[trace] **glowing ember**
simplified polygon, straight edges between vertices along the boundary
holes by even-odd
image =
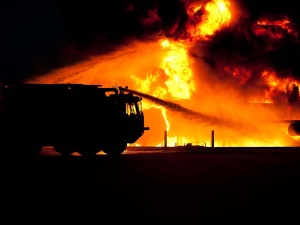
[[[273,40],[285,38],[287,33],[288,34],[297,37],[298,33],[295,31],[291,22],[287,16],[282,17],[284,18],[275,18],[271,19],[267,18],[263,19],[257,21],[257,23],[253,25],[253,29],[257,36],[267,36]]]
[[[232,74],[233,77],[237,79],[238,82],[242,85],[246,83],[247,81],[251,76],[251,72],[246,68],[242,66],[238,68],[236,67],[232,67],[234,68],[227,66],[223,69],[227,72],[231,74]]]

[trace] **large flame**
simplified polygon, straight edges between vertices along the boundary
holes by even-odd
[[[220,0],[213,0],[205,3],[196,1],[186,4],[186,12],[188,16],[184,31],[177,36],[167,37],[161,34],[146,41],[134,40],[112,52],[92,57],[76,64],[57,69],[43,75],[30,78],[25,82],[34,83],[76,83],[99,84],[106,86],[127,86],[143,96],[143,107],[145,115],[145,125],[151,128],[138,140],[137,145],[152,146],[162,145],[164,138],[164,131],[168,131],[168,145],[173,146],[189,143],[210,146],[211,140],[211,131],[215,133],[215,146],[286,146],[295,145],[297,139],[290,137],[287,133],[288,124],[272,122],[291,118],[286,96],[291,84],[299,85],[298,81],[292,78],[292,74],[279,75],[276,70],[269,65],[234,63],[228,57],[212,65],[205,55],[207,48],[202,48],[203,44],[213,42],[216,34],[233,25],[238,19],[233,17],[237,14],[238,7],[233,5],[230,1]],[[264,36],[268,39],[277,40],[289,35],[296,41],[298,37],[287,16],[283,19],[270,21],[264,18],[255,22],[250,31],[258,37]],[[276,44],[268,42],[267,51],[274,49]],[[252,103],[270,103],[271,108],[264,104],[249,104]],[[293,119],[300,119],[297,114],[293,114]],[[155,12],[156,21],[161,21]],[[284,103],[279,107],[273,103]],[[277,28],[269,30],[270,26]]]
[[[230,10],[230,2],[223,0],[213,0],[205,4],[200,2],[196,2],[190,5],[187,10],[190,19],[188,24],[187,31],[192,38],[201,39],[208,39],[217,31],[228,25],[230,21],[232,16]]]

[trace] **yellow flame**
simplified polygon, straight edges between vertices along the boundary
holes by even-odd
[[[165,39],[161,41],[161,46],[170,50],[163,60],[161,67],[165,72],[169,78],[165,83],[168,88],[169,92],[174,99],[189,99],[193,91],[195,91],[195,84],[193,80],[193,72],[190,68],[190,63],[187,51],[181,43],[170,42],[169,40]]]
[[[188,11],[190,17],[195,24],[196,22],[196,26],[190,26],[188,31],[192,37],[199,37],[205,39],[209,38],[212,35],[217,31],[221,29],[223,26],[228,25],[232,17],[230,9],[230,2],[223,0],[212,0],[205,5],[202,12],[203,6],[201,5],[193,5],[191,10]],[[195,16],[200,13],[200,16]]]
[[[131,77],[136,83],[138,87],[138,91],[142,91],[150,94],[156,97],[164,98],[168,95],[174,99],[189,99],[192,93],[196,89],[194,80],[193,79],[193,72],[190,68],[190,64],[192,63],[188,57],[188,53],[183,44],[181,43],[172,42],[167,39],[163,39],[158,42],[162,48],[166,50],[165,55],[161,61],[159,68],[149,69],[146,73],[146,79],[141,79],[135,75],[131,75]],[[156,82],[159,83],[152,89],[151,85]],[[163,83],[159,81],[165,81]]]
[[[141,91],[162,99],[165,99],[166,97],[177,100],[186,99],[190,99],[191,94],[196,90],[193,74],[193,72],[190,67],[191,62],[188,56],[188,53],[183,43],[173,42],[167,39],[162,39],[157,43],[166,51],[160,64],[159,68],[151,69],[146,71],[146,79],[142,79],[132,74],[131,77],[136,83],[138,87],[138,91]],[[165,121],[167,132],[170,128],[170,124],[167,117],[167,112],[165,108],[145,101],[144,105],[144,109],[155,108],[159,108]],[[153,89],[152,86],[155,82],[157,84]],[[161,82],[163,79],[164,83]]]

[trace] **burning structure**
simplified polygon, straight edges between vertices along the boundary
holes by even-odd
[[[296,25],[288,15],[277,13],[273,15],[260,15],[254,18],[250,16],[244,4],[231,0],[190,1],[183,0],[178,5],[178,15],[170,23],[164,23],[157,4],[151,5],[145,15],[139,16],[139,22],[149,32],[141,38],[130,37],[122,45],[107,53],[93,54],[74,64],[55,69],[43,74],[34,75],[26,80],[27,83],[78,83],[95,84],[100,83],[105,86],[125,85],[131,87],[131,91],[141,95],[144,99],[143,108],[145,115],[145,124],[152,129],[138,141],[138,145],[153,146],[163,145],[163,131],[168,131],[168,145],[191,143],[210,143],[210,131],[215,130],[215,146],[292,146],[299,145],[299,136],[290,136],[288,132],[288,123],[275,121],[300,120],[299,97],[297,71],[290,63],[297,64],[294,59],[299,59],[299,35]],[[138,6],[132,3],[126,7],[128,14],[138,13]],[[293,62],[286,63],[288,54],[293,54]]]

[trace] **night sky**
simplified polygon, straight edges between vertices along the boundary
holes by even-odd
[[[32,0],[27,1],[17,0],[11,0],[1,4],[0,12],[0,39],[1,43],[0,52],[1,71],[0,76],[3,81],[17,81],[35,74],[43,74],[54,68],[62,67],[79,61],[92,54],[101,54],[111,51],[119,45],[127,42],[132,38],[144,39],[161,30],[167,33],[178,17],[183,22],[185,17],[182,1],[176,0],[125,0],[95,1],[90,0],[80,1],[63,1],[46,0],[42,1]],[[299,31],[300,23],[297,1],[287,0],[267,0],[261,1],[245,0],[241,1],[249,14],[248,20],[254,20],[262,15],[285,14],[289,16]],[[281,59],[286,57],[284,61],[277,62],[293,68],[296,75],[299,71],[299,49],[289,45],[286,50],[282,49],[279,53]],[[161,21],[147,26],[141,22],[155,5],[159,8],[158,13]],[[217,49],[217,44],[211,49]]]

